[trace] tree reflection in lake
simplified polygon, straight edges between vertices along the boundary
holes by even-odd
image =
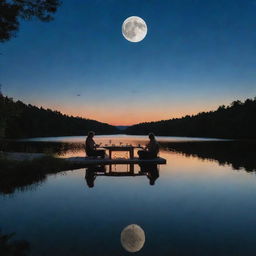
[[[33,172],[24,172],[22,171],[13,173],[11,172],[10,174],[6,173],[3,176],[1,172],[0,175],[0,194],[10,194],[14,193],[16,189],[23,191],[30,190],[44,182],[46,178],[46,174],[40,173],[39,174],[36,170],[32,173]]]
[[[78,169],[79,166],[70,164],[64,160],[59,158],[55,158],[50,156],[46,156],[31,160],[27,160],[21,161],[7,159],[4,154],[0,154],[0,193],[9,194],[13,193],[16,189],[23,190],[31,189],[33,187],[30,185],[38,185],[45,181],[48,174],[55,174],[61,171],[74,169]]]
[[[3,256],[26,256],[30,250],[30,243],[24,240],[15,240],[13,241],[12,239],[15,235],[15,233],[7,234],[2,234],[0,229],[0,255]]]
[[[172,151],[179,153],[181,153],[186,156],[190,156],[197,157],[201,159],[205,159],[216,160],[221,165],[230,164],[234,170],[238,170],[244,168],[248,172],[256,172],[256,159],[255,155],[256,141],[210,141],[212,142],[204,141],[196,141],[194,142],[176,142],[166,143],[162,144],[163,147]]]
[[[256,172],[256,160],[255,155],[256,141],[200,141],[164,142],[160,142],[162,152],[165,151],[173,151],[184,155],[185,156],[192,156],[201,159],[205,159],[217,161],[221,165],[227,164],[232,166],[234,170],[244,169],[248,172]],[[36,165],[34,169],[28,170],[25,168],[12,172],[0,172],[0,193],[5,194],[12,194],[16,189],[23,190],[30,189],[41,184],[45,181],[48,174],[57,172],[61,170],[54,170],[55,166],[52,171],[39,172]],[[24,142],[14,142],[6,142],[1,144],[2,149],[6,151],[27,152],[35,152],[39,153],[46,152],[52,152],[58,155],[68,155],[71,153],[77,155],[84,155],[83,143],[71,142]],[[114,171],[115,166],[109,166],[107,170],[99,170],[103,167],[97,167],[96,172],[92,169],[95,167],[90,167],[86,173],[86,182],[89,187],[93,187],[96,176],[139,176],[143,175],[147,176],[151,184],[153,185],[158,177],[159,173],[156,166],[150,166],[151,172],[148,166],[140,166],[140,172],[134,173],[134,166],[129,166],[128,164],[129,171],[124,172]],[[139,143],[132,140],[131,143]],[[143,140],[139,142],[143,144]]]
[[[42,183],[39,189],[23,192],[16,191],[15,196],[7,197],[0,195],[1,205],[0,214],[4,230],[17,230],[21,238],[28,239],[32,245],[32,255],[84,255],[85,251],[89,255],[122,255],[121,246],[119,252],[117,247],[120,231],[128,223],[138,223],[145,227],[149,243],[141,250],[141,255],[246,255],[255,255],[256,249],[254,239],[255,221],[255,211],[256,181],[254,175],[248,174],[243,170],[256,172],[255,155],[255,143],[251,142],[224,141],[208,142],[199,141],[189,142],[161,142],[160,156],[167,158],[167,165],[162,165],[159,170],[157,165],[115,165],[83,167],[76,170],[50,176],[49,173],[56,173],[56,169],[40,174],[38,168],[31,168],[30,173],[26,172],[26,168],[20,169],[14,175],[7,171],[4,176],[0,176],[0,193],[12,193],[17,190],[30,189]],[[57,148],[62,149],[65,156],[67,147],[60,144]],[[83,149],[78,148],[76,152],[84,154]],[[240,172],[232,171],[241,168]],[[41,165],[46,165],[45,160]]]

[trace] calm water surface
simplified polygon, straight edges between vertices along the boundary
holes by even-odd
[[[229,141],[203,140],[197,139],[195,143],[186,138],[186,144],[178,138],[164,138],[160,139],[162,147],[160,155],[167,159],[167,164],[159,166],[153,170],[154,175],[158,171],[159,176],[153,175],[154,185],[150,185],[151,178],[150,171],[142,173],[139,166],[134,167],[134,174],[139,176],[106,176],[96,172],[93,178],[88,176],[88,169],[82,169],[63,172],[53,175],[49,175],[41,182],[24,188],[14,189],[13,193],[6,194],[0,193],[0,227],[3,233],[16,232],[15,238],[29,241],[32,255],[130,255],[122,247],[120,243],[120,233],[125,226],[134,223],[139,225],[145,230],[146,240],[144,247],[136,255],[256,255],[255,235],[256,231],[256,180],[255,173],[256,167],[254,157],[250,158],[253,153],[245,146],[231,145]],[[130,144],[145,143],[145,137],[110,136],[97,138],[97,142],[117,144],[121,142]],[[45,140],[53,142],[71,142],[78,143],[85,139],[84,138],[53,138]],[[116,165],[112,167],[112,172],[130,174],[130,166],[124,165]],[[61,154],[66,156],[84,154],[80,147],[76,150],[68,150]],[[93,187],[88,186],[88,180],[93,183]],[[237,156],[238,152],[241,156],[241,161]],[[107,174],[110,166],[106,166]]]

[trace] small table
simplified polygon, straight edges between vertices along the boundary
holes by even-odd
[[[102,147],[108,150],[109,150],[109,157],[111,160],[112,156],[112,152],[115,151],[128,151],[130,155],[130,158],[134,158],[134,149],[136,148],[140,148],[142,147],[134,146],[104,146]]]

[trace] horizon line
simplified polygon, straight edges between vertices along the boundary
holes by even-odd
[[[113,126],[117,127],[120,126],[128,127],[136,125],[143,123],[148,123],[157,122],[175,119],[179,119],[183,118],[187,116],[193,116],[203,112],[207,113],[208,112],[215,111],[219,108],[218,107],[222,106],[228,107],[229,106],[233,103],[232,102],[239,101],[243,103],[244,102],[249,99],[249,100],[253,100],[256,98],[255,96],[251,98],[247,98],[244,100],[243,101],[239,100],[233,100],[233,101],[226,105],[224,104],[220,104],[219,106],[213,110],[208,110],[196,112],[192,114],[183,114],[182,116],[178,117],[173,117],[165,119],[152,120],[148,121],[142,121],[137,123],[127,124],[118,124],[110,123],[94,119],[95,118],[90,118],[79,115],[67,114],[64,112],[63,111],[47,107],[43,107],[42,105],[38,104],[25,103],[24,101],[17,99],[15,99],[12,97],[5,95],[0,91],[0,95],[4,96],[2,97],[7,97],[14,100],[15,101],[21,101],[23,104],[30,105],[34,106],[38,108],[42,108],[46,110],[49,109],[54,112],[54,111],[59,112],[63,115],[66,115],[70,117],[80,118],[90,120],[95,121]]]

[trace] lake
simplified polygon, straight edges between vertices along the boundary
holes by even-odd
[[[120,233],[128,224],[136,224],[144,229],[146,240],[144,246],[136,255],[195,255],[200,256],[215,255],[256,255],[255,231],[256,227],[256,177],[255,142],[196,138],[158,137],[161,147],[160,156],[167,160],[167,164],[150,167],[142,172],[142,166],[134,166],[122,165],[105,166],[106,174],[110,171],[116,175],[109,176],[99,172],[90,177],[88,168],[56,173],[38,179],[11,184],[8,191],[0,188],[0,228],[3,235],[15,232],[14,240],[26,240],[30,245],[30,255],[95,255],[103,256],[132,254],[124,250],[120,242]],[[4,150],[28,152],[50,152],[60,157],[84,155],[83,144],[85,137],[60,137],[58,138],[40,138],[10,142],[4,144]],[[105,144],[145,144],[148,139],[144,136],[98,136],[95,142]],[[121,156],[126,157],[126,153],[117,153],[115,157]]]

